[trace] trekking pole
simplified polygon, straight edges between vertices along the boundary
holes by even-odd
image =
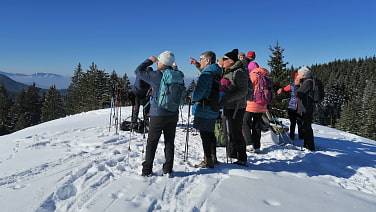
[[[112,120],[112,112],[114,103],[114,99],[115,98],[111,97],[110,109],[110,113],[109,126],[109,131],[110,133],[111,126],[112,122],[111,124]]]
[[[182,127],[184,123],[183,120],[183,113],[182,108],[183,110],[183,106],[184,105],[180,106],[180,110],[181,120],[181,125]]]
[[[280,136],[284,144],[289,144],[287,143],[294,145],[294,142],[289,138],[291,137],[287,136],[288,137],[288,141],[284,136],[286,133],[283,128],[284,127],[281,121],[279,120],[278,119],[274,113],[275,112],[269,112],[271,111],[267,110],[267,115],[270,120],[274,120],[276,126],[275,129],[276,133]],[[279,128],[278,126],[279,124]]]
[[[189,135],[190,121],[191,105],[191,99],[189,99],[189,104],[188,102],[189,106],[188,111],[188,115],[186,136],[185,150],[184,157],[184,162],[186,162],[188,157],[188,145]],[[191,96],[187,96],[190,98],[191,98]]]
[[[229,163],[229,156],[230,138],[229,125],[228,118],[227,120],[226,116],[224,116],[225,120],[225,127],[227,140],[226,145],[226,160],[227,158],[226,162]],[[231,159],[230,157],[230,162],[232,163]]]
[[[121,100],[122,93],[121,92],[123,88],[118,87],[120,88],[118,88],[119,100],[119,116],[120,124],[118,123],[116,127],[117,127],[117,131],[119,127],[120,129],[121,120],[122,122],[121,117],[121,110],[122,98]]]
[[[128,150],[131,151],[131,141],[132,137],[133,127],[132,128],[131,126],[129,133],[130,137],[129,138],[129,144],[128,142],[129,146],[128,144]],[[130,125],[132,126],[132,124]]]
[[[115,119],[114,117],[115,125],[115,133],[117,136],[118,132],[118,127],[117,127],[119,122],[118,117],[119,119],[119,107],[118,96],[116,96],[115,99],[115,104],[114,102],[115,106]]]

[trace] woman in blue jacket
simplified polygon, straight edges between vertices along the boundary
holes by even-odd
[[[213,168],[215,163],[217,163],[216,152],[216,138],[214,132],[214,128],[216,120],[219,115],[218,111],[212,109],[209,105],[205,105],[203,101],[204,100],[209,98],[211,93],[212,85],[215,75],[222,76],[222,70],[216,63],[216,57],[215,53],[211,51],[207,51],[200,55],[200,62],[197,62],[195,59],[191,58],[191,64],[194,64],[201,72],[199,77],[194,91],[191,98],[192,102],[196,102],[195,103],[192,108],[192,113],[194,117],[193,127],[199,130],[202,141],[204,153],[204,160],[199,164],[195,167],[208,168]]]

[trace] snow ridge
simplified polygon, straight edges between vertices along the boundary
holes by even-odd
[[[319,210],[342,211],[372,211],[376,209],[376,142],[340,131],[325,127],[314,125],[315,140],[318,152],[301,151],[302,140],[294,141],[295,145],[278,146],[272,141],[270,133],[264,133],[262,139],[262,150],[260,154],[248,153],[249,168],[226,163],[227,159],[224,148],[217,148],[217,154],[220,164],[213,169],[197,169],[192,165],[201,162],[203,155],[202,146],[199,135],[190,135],[188,161],[184,162],[185,131],[184,127],[187,120],[187,108],[185,108],[177,129],[175,145],[174,178],[162,176],[162,165],[164,161],[164,145],[162,136],[157,151],[153,170],[157,176],[144,178],[140,176],[146,141],[141,134],[120,131],[116,134],[114,125],[109,130],[108,115],[110,110],[104,109],[75,115],[34,126],[0,138],[0,203],[3,211],[183,211],[246,211],[251,208],[256,211],[294,211],[298,210],[315,211]],[[124,107],[122,113],[126,117],[130,115],[130,107]]]

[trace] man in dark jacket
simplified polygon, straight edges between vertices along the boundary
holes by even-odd
[[[147,123],[147,119],[146,115],[147,111],[145,111],[146,104],[148,104],[149,99],[148,95],[148,91],[151,89],[150,85],[145,82],[146,81],[141,80],[139,76],[136,76],[136,78],[134,84],[131,89],[134,95],[134,101],[132,101],[132,116],[131,120],[132,124],[132,127],[135,128],[137,127],[137,121],[139,113],[139,109],[141,104],[143,105],[143,116],[145,124]],[[152,67],[147,67],[146,71],[153,71]]]
[[[151,106],[149,116],[150,114],[150,119],[148,136],[146,150],[145,161],[141,164],[143,165],[142,172],[142,176],[148,176],[152,175],[153,162],[154,160],[157,147],[162,132],[164,133],[165,149],[165,157],[166,161],[163,165],[163,173],[169,175],[172,173],[174,157],[174,142],[177,122],[178,120],[178,115],[179,111],[171,112],[160,108],[156,99],[158,97],[160,84],[163,74],[166,69],[172,69],[172,66],[175,61],[175,57],[173,53],[169,51],[162,52],[158,58],[152,56],[147,59],[136,68],[135,73],[139,78],[149,84],[152,88]],[[146,71],[147,67],[151,65],[157,61],[158,70],[154,71]]]
[[[248,91],[248,80],[249,76],[248,71],[245,70],[242,62],[238,58],[238,49],[234,49],[234,50],[225,54],[223,58],[223,66],[225,70],[223,77],[229,79],[231,82],[231,88],[229,92],[223,100],[225,102],[224,107],[224,114],[228,122],[230,138],[229,153],[231,158],[235,158],[239,161],[234,162],[235,164],[243,166],[247,166],[246,144],[242,132],[242,124],[246,106],[246,98]]]
[[[312,129],[312,124],[314,107],[313,96],[313,81],[311,75],[311,71],[308,67],[304,66],[298,70],[298,75],[296,79],[297,84],[296,85],[296,96],[298,99],[297,113],[301,116],[302,130],[303,135],[304,139],[304,147],[312,151],[315,150],[313,130]]]

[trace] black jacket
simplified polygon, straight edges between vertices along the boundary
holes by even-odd
[[[302,79],[302,83],[301,84],[296,86],[295,93],[296,91],[296,97],[298,98],[298,102],[297,113],[301,115],[306,114],[313,114],[314,106],[314,102],[312,98],[313,90],[313,81],[311,77],[309,78]]]

